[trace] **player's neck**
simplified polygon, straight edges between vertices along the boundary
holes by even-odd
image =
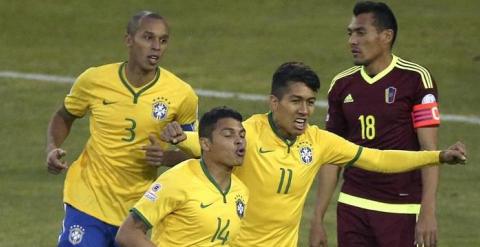
[[[364,67],[365,71],[368,75],[372,77],[378,74],[387,68],[390,64],[393,58],[392,52],[388,52],[381,55],[375,59],[369,64]]]
[[[155,77],[157,72],[156,70],[146,71],[142,69],[138,66],[136,66],[132,63],[128,63],[125,67],[125,75],[127,79],[130,84],[136,87],[140,87],[152,81]]]
[[[207,157],[203,157],[205,166],[208,171],[210,175],[215,181],[219,186],[222,191],[224,192],[227,190],[230,185],[231,175],[233,169],[232,168],[209,159]]]

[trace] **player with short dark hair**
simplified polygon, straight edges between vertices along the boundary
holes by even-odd
[[[282,97],[286,92],[288,88],[288,84],[295,81],[301,81],[314,92],[318,92],[320,85],[320,80],[315,72],[311,68],[300,62],[288,62],[279,66],[279,68],[275,72],[272,79],[271,94],[278,98],[282,98]]]
[[[233,168],[242,164],[245,153],[245,130],[242,125],[242,116],[237,111],[224,107],[219,107],[211,110],[203,115],[200,121],[199,131],[202,154],[201,160],[192,159],[186,161],[163,173],[133,208],[130,215],[121,226],[117,236],[117,243],[121,246],[229,246],[231,239],[234,239],[239,231],[242,219],[245,215],[248,199],[248,191],[244,184],[232,173]],[[152,242],[148,239],[147,232],[152,227]]]
[[[329,108],[326,123],[326,129],[359,145],[379,149],[412,150],[437,150],[437,128],[440,123],[437,88],[434,79],[426,68],[393,55],[392,50],[397,31],[397,23],[392,11],[385,3],[365,1],[356,3],[353,10],[353,17],[348,27],[349,42],[355,66],[340,73],[333,78],[328,95]],[[438,167],[426,167],[421,170],[389,175],[364,170],[356,166],[343,170],[344,182],[338,199],[337,214],[338,246],[389,246],[413,246],[414,242],[422,246],[435,246],[437,239],[437,226],[435,212],[435,205],[438,180]],[[336,183],[338,167],[326,167],[320,172],[319,199],[317,203],[316,216],[312,222],[311,241],[313,247],[327,240],[321,221]]]
[[[64,101],[64,105],[55,113],[50,122],[47,135],[47,164],[49,173],[58,174],[68,169],[64,189],[65,217],[61,234],[59,238],[59,246],[114,246],[114,238],[119,226],[127,215],[129,210],[148,188],[157,176],[157,168],[162,164],[174,163],[173,159],[178,158],[178,152],[168,149],[169,145],[158,140],[158,134],[166,124],[172,121],[178,121],[184,130],[193,130],[197,115],[198,98],[191,87],[172,73],[158,66],[165,51],[169,38],[169,30],[166,20],[158,14],[147,11],[142,11],[130,20],[125,37],[125,42],[128,49],[128,61],[89,68],[78,77]],[[61,159],[67,153],[60,147],[68,135],[74,121],[89,113],[91,135],[78,159],[70,167]]]
[[[433,165],[439,162],[463,162],[465,154],[463,144],[456,144],[446,151],[432,151],[426,152],[382,151],[360,147],[330,132],[322,130],[316,126],[308,124],[309,117],[313,114],[319,81],[312,69],[304,64],[296,62],[289,62],[281,66],[274,74],[272,82],[279,86],[280,97],[272,94],[269,101],[271,112],[264,114],[256,114],[243,122],[246,132],[247,147],[243,165],[234,169],[234,174],[243,181],[250,191],[249,206],[237,238],[232,240],[231,246],[297,246],[299,227],[304,204],[310,187],[320,167],[328,162],[341,166],[353,166],[379,172],[401,172],[427,165]],[[183,133],[174,121],[166,127],[161,136],[162,140],[170,142],[182,141],[177,145],[182,149],[193,150],[198,156],[199,144],[195,132]]]

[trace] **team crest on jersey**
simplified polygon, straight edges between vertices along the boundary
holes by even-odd
[[[303,163],[303,164],[308,165],[312,163],[313,159],[313,149],[310,143],[306,142],[300,142],[298,146],[297,146],[299,151],[299,155]]]
[[[159,98],[154,99],[152,106],[152,115],[155,120],[163,120],[167,117],[169,108],[168,106],[170,103],[167,99],[163,97],[159,97]]]
[[[162,187],[163,186],[159,183],[154,183],[146,193],[145,191],[144,197],[153,202],[154,201],[157,199],[157,193]]]
[[[235,198],[236,210],[236,212],[240,219],[244,217],[246,208],[245,201],[241,195],[237,195]]]
[[[69,242],[73,245],[75,245],[79,244],[82,240],[85,233],[85,231],[83,227],[79,225],[74,225],[70,226],[68,238]]]
[[[385,102],[389,104],[390,104],[394,103],[397,90],[395,87],[388,87],[385,91]]]

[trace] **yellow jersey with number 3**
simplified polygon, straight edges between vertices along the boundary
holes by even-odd
[[[198,97],[190,86],[170,72],[162,68],[158,67],[155,78],[144,86],[136,88],[127,81],[125,74],[126,63],[116,63],[90,68],[82,73],[73,85],[71,90],[64,100],[65,109],[73,116],[82,117],[89,112],[89,124],[90,136],[83,151],[77,159],[68,170],[65,182],[64,195],[64,202],[69,204],[81,211],[110,224],[119,226],[127,216],[129,210],[148,188],[157,175],[157,169],[147,164],[145,158],[145,152],[140,147],[150,144],[148,136],[151,132],[158,135],[165,125],[172,121],[178,121],[181,125],[194,124],[197,118]]]
[[[248,202],[248,191],[245,186],[236,176],[232,175],[230,186],[223,192],[211,175],[203,162],[192,158],[180,164],[162,174],[133,208],[132,212],[142,219],[147,226],[153,227],[151,239],[158,246],[229,246],[230,240],[235,237],[239,230]]]

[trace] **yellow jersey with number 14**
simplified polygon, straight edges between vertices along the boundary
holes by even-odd
[[[157,173],[156,168],[148,165],[145,160],[145,152],[139,148],[149,144],[148,135],[152,133],[160,133],[166,124],[174,120],[182,124],[194,124],[197,118],[198,97],[190,86],[170,72],[162,68],[158,67],[155,78],[144,86],[137,88],[131,85],[127,80],[125,74],[126,63],[116,63],[91,68],[87,70],[78,77],[71,90],[64,100],[64,106],[72,116],[82,117],[89,112],[89,122],[90,136],[82,153],[69,169],[66,176],[64,192],[64,202],[69,204],[81,211],[110,224],[119,226],[127,216],[128,211],[147,189],[156,177]]]
[[[151,240],[158,246],[229,246],[230,240],[235,237],[238,232],[248,204],[248,191],[244,184],[232,174],[229,187],[224,192],[210,174],[203,161],[192,159],[180,164],[162,174],[154,183],[132,210],[136,215],[142,219],[147,226],[153,227]]]

